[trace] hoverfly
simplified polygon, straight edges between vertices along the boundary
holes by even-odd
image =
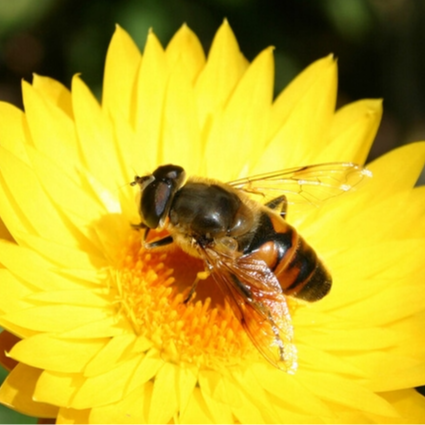
[[[202,259],[205,265],[205,272],[200,272],[191,289],[188,300],[193,293],[198,281],[212,275],[237,318],[257,349],[270,363],[279,368],[290,371],[296,369],[296,352],[293,342],[293,330],[286,300],[287,295],[310,302],[321,300],[331,290],[332,277],[314,251],[285,219],[288,205],[319,204],[325,200],[350,190],[362,180],[370,176],[370,171],[354,163],[329,163],[285,170],[241,179],[226,183],[204,178],[194,177],[187,179],[183,168],[176,165],[159,166],[151,175],[137,176],[131,184],[140,186],[140,200],[138,205],[141,222],[137,227],[145,230],[145,240],[150,229],[166,229],[169,235],[161,239],[145,244],[146,248],[151,249],[174,243],[190,255]]]

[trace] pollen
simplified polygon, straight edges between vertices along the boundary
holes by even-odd
[[[211,278],[201,281],[198,285],[196,292],[188,302],[187,297],[198,272],[203,270],[203,262],[193,258],[174,247],[170,249],[147,250],[143,247],[140,232],[133,231],[129,237],[127,244],[122,248],[121,255],[114,273],[114,281],[118,295],[119,314],[124,314],[130,322],[136,334],[147,338],[161,353],[162,359],[174,362],[185,362],[202,366],[216,367],[240,363],[242,359],[258,355],[231,309],[224,299],[219,289]]]

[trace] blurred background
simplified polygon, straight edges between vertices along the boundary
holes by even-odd
[[[69,86],[72,75],[80,71],[84,79],[99,97],[105,54],[116,22],[128,31],[143,50],[148,29],[152,27],[164,46],[184,21],[195,31],[207,52],[215,32],[225,17],[229,20],[245,55],[250,61],[266,46],[275,45],[277,94],[296,74],[316,59],[332,53],[338,58],[339,72],[339,106],[358,99],[371,97],[384,99],[384,117],[377,140],[372,149],[370,160],[401,144],[425,139],[425,33],[422,28],[425,17],[425,2],[421,0],[230,0],[23,0],[0,0],[0,100],[5,100],[21,106],[20,79],[31,80],[32,73],[51,76]]]
[[[264,47],[275,45],[276,74],[275,89],[278,94],[295,75],[315,60],[332,53],[338,58],[339,74],[338,106],[363,98],[384,98],[384,117],[369,159],[373,159],[393,148],[416,140],[425,140],[425,32],[422,27],[425,17],[425,1],[417,0],[177,0],[0,0],[0,100],[10,102],[21,107],[21,79],[31,81],[33,73],[50,76],[69,86],[73,74],[80,72],[95,94],[100,98],[105,54],[116,23],[128,31],[142,51],[148,29],[152,27],[164,46],[184,21],[198,35],[207,53],[215,32],[226,16],[244,54],[250,62]],[[4,409],[0,411],[0,423],[36,423],[32,419]],[[420,183],[425,183],[424,175]]]

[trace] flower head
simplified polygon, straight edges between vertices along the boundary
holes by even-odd
[[[56,419],[58,423],[103,423],[184,422],[188,423],[353,422],[420,422],[425,416],[425,399],[411,388],[425,383],[425,351],[421,339],[425,321],[423,253],[425,249],[424,188],[412,188],[425,161],[425,143],[417,143],[395,150],[367,166],[375,176],[358,190],[334,199],[302,214],[288,212],[288,219],[319,254],[333,275],[333,290],[324,300],[307,305],[288,299],[298,355],[298,370],[290,375],[268,364],[258,353],[215,285],[209,280],[200,283],[193,301],[183,302],[198,272],[203,270],[202,261],[174,248],[151,251],[142,247],[142,234],[130,225],[140,222],[134,198],[136,190],[129,185],[135,172],[149,174],[160,164],[173,163],[183,166],[189,174],[227,181],[243,176],[302,165],[334,161],[364,162],[382,116],[380,100],[360,100],[335,112],[336,64],[331,56],[312,64],[273,101],[273,49],[263,50],[250,65],[241,53],[227,21],[217,32],[207,60],[196,36],[184,25],[164,50],[153,33],[149,34],[143,57],[125,31],[118,27],[111,42],[106,61],[103,95],[100,106],[78,75],[73,78],[71,91],[49,78],[35,76],[32,84],[22,83],[25,113],[7,104],[1,104],[2,128],[0,136],[0,216],[5,224],[0,242],[0,317],[3,364],[12,370],[0,390],[0,401],[26,414]]]

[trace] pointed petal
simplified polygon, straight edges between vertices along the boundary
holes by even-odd
[[[251,159],[259,156],[264,146],[267,126],[271,107],[273,82],[273,58],[272,49],[270,48],[259,54],[244,74],[230,98],[223,114],[223,120],[215,122],[211,130],[206,147],[206,161],[207,175],[216,177],[226,181],[236,178],[241,171],[246,168]],[[227,166],[231,163],[232,167]]]
[[[113,116],[117,115],[122,117],[127,120],[135,114],[134,92],[136,77],[142,58],[139,50],[127,32],[117,25],[113,36],[110,43],[106,57],[105,70],[103,85],[102,106],[107,111]]]
[[[140,385],[134,390],[126,396],[122,398],[119,402],[105,406],[99,407],[95,407],[91,410],[90,419],[90,423],[114,423],[118,424],[122,423],[137,424],[148,423],[148,415],[153,383],[149,382],[144,385]]]
[[[317,162],[316,158],[324,148],[326,144],[326,135],[331,124],[334,112],[336,96],[337,72],[336,64],[331,56],[316,62],[288,86],[275,102],[272,112],[274,116],[270,130],[271,140],[252,172],[253,174],[272,171],[290,167],[312,164]],[[284,105],[285,100],[289,103]],[[276,120],[280,124],[275,124]]]
[[[25,114],[32,140],[36,148],[50,158],[55,162],[68,170],[73,171],[76,163],[80,161],[74,123],[70,116],[65,113],[62,109],[47,99],[32,86],[24,81],[22,85],[23,98],[25,109]]]
[[[0,192],[4,192],[1,197],[7,200],[7,205],[1,206],[0,211],[1,217],[16,240],[16,237],[13,231],[24,232],[30,229],[29,233],[37,234],[56,242],[72,246],[76,244],[76,239],[69,228],[64,222],[58,210],[53,206],[51,201],[42,188],[33,169],[13,155],[5,149],[0,147],[0,175],[4,180]],[[18,216],[20,223],[16,223],[16,218],[13,217],[13,213]]]
[[[202,156],[201,151],[201,138],[196,109],[196,103],[195,95],[187,74],[182,72],[181,68],[171,74],[167,89],[162,120],[162,140],[159,151],[159,164],[174,163],[180,165],[187,171],[189,175],[199,174],[201,165],[199,160]]]
[[[33,291],[36,289],[46,291],[50,290],[73,289],[79,288],[80,282],[75,281],[75,279],[67,279],[53,271],[50,263],[33,251],[6,241],[0,240],[0,262],[27,285],[27,287]]]
[[[107,188],[114,190],[124,183],[125,179],[121,172],[117,158],[117,154],[111,123],[107,118],[106,112],[102,110],[91,92],[78,76],[75,76],[72,81],[72,92],[73,108],[79,141],[79,145],[83,154],[85,164],[88,170]]]
[[[88,378],[85,381],[79,388],[74,398],[70,407],[81,409],[97,407],[117,402],[122,399],[128,381],[137,365],[140,361],[140,356],[135,356],[130,360],[126,361],[116,367],[109,370],[103,374]]]
[[[29,285],[27,285],[14,275],[8,270],[2,267],[0,270],[0,293],[3,295],[0,298],[0,309],[2,312],[6,312],[30,306],[30,304],[24,300],[27,296],[33,293],[33,288]]]
[[[81,372],[90,360],[105,344],[107,340],[70,340],[58,338],[47,334],[39,334],[21,341],[15,345],[8,355],[18,361],[37,368],[66,373],[77,373]]]
[[[43,403],[48,403],[57,406],[69,406],[73,397],[79,388],[84,382],[84,378],[79,374],[73,374],[56,372],[45,370],[41,374],[37,382],[34,392],[34,400]]]
[[[288,393],[291,394],[291,406],[294,411],[306,413],[314,412],[320,417],[331,417],[332,415],[331,411],[328,405],[323,401],[321,397],[310,393],[297,379],[296,374],[295,376],[287,375],[280,377],[280,371],[269,367],[265,364],[258,364],[253,368],[253,372],[257,377],[262,386],[273,394],[284,404]]]
[[[23,364],[19,364],[12,370],[3,383],[0,389],[0,402],[5,405],[17,411],[30,416],[49,418],[56,418],[58,408],[49,404],[39,403],[33,400],[33,394],[36,383],[40,375],[41,371]]]
[[[58,107],[64,112],[73,120],[72,101],[71,94],[69,90],[61,83],[51,78],[33,74],[33,80],[32,85],[36,91],[40,94],[43,99],[48,100],[54,105]]]
[[[337,111],[333,118],[328,143],[319,154],[317,160],[318,163],[324,162],[339,161],[345,162],[349,161],[360,164],[365,162],[377,132],[382,116],[382,100],[368,100],[367,99],[355,102],[346,106]]]
[[[68,408],[61,407],[59,411],[57,418],[56,423],[61,424],[86,424],[90,423],[89,420],[91,409],[80,410]],[[92,422],[95,423],[106,423],[106,421],[102,421],[100,422]],[[115,422],[118,423],[120,422]]]
[[[204,68],[201,72],[196,83],[196,90],[198,101],[199,121],[201,130],[209,117],[224,106],[240,78],[246,69],[247,65],[241,53],[236,39],[226,19],[217,32],[214,39],[209,53],[208,60]]]
[[[135,128],[139,142],[143,147],[143,158],[139,159],[149,170],[153,170],[158,163],[158,153],[162,120],[164,98],[167,80],[168,80],[168,70],[164,51],[157,38],[152,32],[149,32],[145,48],[143,59],[137,79],[137,101],[135,121]]]
[[[201,43],[197,37],[185,23],[175,34],[167,46],[166,51],[166,55],[169,69],[181,68],[180,71],[185,72],[191,84],[194,82],[198,75],[205,65],[206,61],[205,55]]]
[[[213,418],[204,399],[204,397],[198,387],[195,387],[193,391],[190,396],[187,409],[180,413],[179,420],[180,418],[180,423],[191,424],[196,424],[200,423],[207,424],[212,424],[217,423]],[[231,423],[230,421],[226,423]]]
[[[25,148],[25,146],[28,142],[28,135],[26,125],[26,119],[25,115],[21,110],[14,106],[5,102],[0,102],[0,115],[2,118],[2,122],[0,128],[0,146],[1,146],[9,151],[15,156],[26,163],[29,164]]]
[[[158,372],[164,363],[162,359],[157,351],[152,348],[143,358],[135,370],[128,384],[126,389],[126,393],[129,393],[136,389],[141,385],[151,380]]]
[[[148,421],[150,423],[168,423],[178,410],[177,393],[177,380],[178,368],[175,364],[165,363],[155,377],[153,390],[149,414]],[[166,404],[163,400],[167,400]]]
[[[402,390],[394,392],[382,393],[381,396],[394,406],[401,415],[400,423],[406,423],[417,424],[422,423],[425,417],[425,397],[413,389]],[[384,421],[378,419],[377,423]]]
[[[134,334],[129,334],[123,335],[112,337],[91,360],[86,366],[84,370],[84,376],[89,377],[99,375],[105,373],[110,369],[116,366],[121,362],[126,360],[125,352],[129,350],[130,346],[135,343],[136,337]]]
[[[423,168],[425,161],[425,142],[415,142],[396,149],[373,161],[368,167],[373,172],[373,178],[371,182],[374,186],[375,190],[374,192],[375,198],[382,199],[397,191],[410,188],[414,186]]]
[[[19,311],[9,313],[5,315],[5,319],[25,328],[41,332],[61,332],[75,328],[86,323],[91,323],[108,317],[111,313],[98,308],[90,308],[77,306],[59,305],[50,305],[46,306],[34,307]]]
[[[178,393],[178,403],[180,412],[184,412],[189,404],[189,401],[195,388],[197,381],[197,373],[198,371],[196,367],[191,367],[187,365],[181,364],[178,370]]]
[[[297,370],[297,380],[309,390],[323,399],[352,409],[356,409],[360,406],[363,411],[390,417],[396,417],[397,413],[393,407],[385,400],[363,386],[355,382],[342,377],[329,374],[309,371],[305,371]]]

